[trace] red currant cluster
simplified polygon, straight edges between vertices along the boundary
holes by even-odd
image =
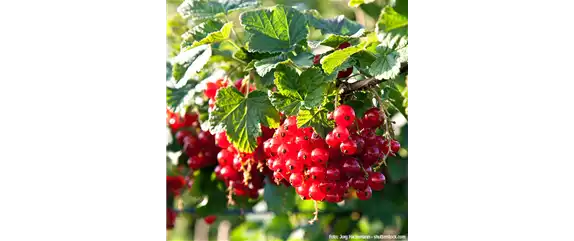
[[[267,165],[272,170],[275,181],[287,180],[295,188],[297,193],[304,199],[311,199],[317,201],[339,202],[349,195],[348,191],[351,187],[356,190],[357,197],[362,200],[368,200],[372,195],[372,190],[380,190],[384,188],[385,177],[381,172],[372,172],[372,166],[379,163],[386,154],[391,154],[398,151],[400,144],[394,140],[388,141],[375,134],[375,130],[384,122],[379,110],[375,108],[368,110],[364,117],[355,122],[355,112],[349,105],[340,105],[331,116],[335,119],[336,126],[332,132],[328,133],[324,140],[309,127],[297,129],[296,116],[288,117],[281,126],[275,132],[273,138],[264,142],[264,152],[268,156]],[[356,126],[360,127],[360,131],[356,132]]]
[[[215,169],[216,177],[221,180],[224,181],[230,193],[228,202],[232,202],[231,197],[232,194],[239,196],[247,196],[253,200],[259,197],[258,189],[263,188],[265,175],[271,173],[264,164],[265,158],[261,144],[253,153],[240,153],[228,140],[225,132],[221,132],[216,135],[216,143],[221,149],[217,156],[218,165]],[[258,139],[260,144],[264,138],[270,138],[274,132],[270,129],[262,126],[263,132],[263,136]]]

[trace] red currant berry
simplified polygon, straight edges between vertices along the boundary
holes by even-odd
[[[309,173],[314,181],[321,181],[325,179],[325,168],[322,166],[314,166],[309,169]]]
[[[310,165],[312,163],[311,160],[311,154],[308,150],[304,149],[300,149],[297,156],[297,160],[302,163],[306,165]]]
[[[365,166],[370,166],[378,162],[383,156],[378,147],[374,146],[367,146],[361,156],[362,161]]]
[[[301,186],[301,185],[303,182],[303,174],[294,172],[290,175],[289,181],[292,186],[295,187]]]
[[[386,182],[386,179],[383,173],[376,172],[373,172],[369,173],[369,178],[368,183],[370,187],[374,190],[378,191],[383,189]]]
[[[344,42],[340,44],[337,48],[338,49],[344,49],[351,46],[352,45],[348,42]]]
[[[295,159],[288,159],[285,164],[288,170],[293,173],[298,173],[303,171],[303,163],[298,161]]]
[[[294,135],[297,134],[297,121],[296,116],[292,116],[288,118],[287,118],[282,125],[284,130],[290,134],[290,135]]]
[[[377,108],[374,107],[366,111],[363,117],[362,122],[364,128],[375,128],[379,126],[383,123],[384,119],[381,111]]]
[[[335,138],[341,142],[348,140],[350,134],[347,128],[341,126],[337,126],[333,131],[333,136],[334,134]]]
[[[320,63],[321,55],[318,54],[314,56],[313,60],[313,64],[316,65]]]
[[[356,176],[358,177],[353,177],[350,181],[350,186],[356,189],[357,190],[362,190],[366,188],[368,184],[364,177],[360,176]]]
[[[336,181],[340,179],[340,172],[339,168],[331,166],[329,168],[328,166],[325,172],[325,179],[327,180]]]
[[[204,221],[208,224],[212,224],[214,221],[215,223],[215,221],[217,217],[214,215],[208,215],[210,216],[206,216],[204,219]]]
[[[236,180],[239,176],[239,174],[233,167],[229,166],[224,166],[223,168],[222,166],[221,172],[220,170],[221,175],[224,179],[231,180]]]
[[[186,127],[198,127],[199,125],[198,119],[198,115],[196,113],[192,112],[187,112],[189,113],[186,113],[183,119],[184,124],[182,124]]]
[[[311,184],[309,181],[303,181],[301,185],[297,187],[296,186],[296,191],[299,195],[305,199],[308,198],[309,194],[309,191]]]
[[[357,146],[356,143],[351,140],[347,140],[347,141],[342,142],[340,146],[340,149],[342,153],[347,155],[351,155],[355,154],[357,150]]]
[[[360,132],[361,137],[364,139],[365,143],[370,143],[374,142],[375,138],[376,138],[376,134],[375,134],[374,130],[367,128],[366,129],[362,129]]]
[[[217,155],[217,160],[219,164],[223,166],[230,165],[233,163],[234,155],[235,154],[231,153],[226,149],[222,149]]]
[[[327,193],[325,197],[325,201],[333,203],[337,203],[342,201],[342,196],[340,194],[336,193]]]
[[[276,182],[279,181],[281,181],[284,177],[282,173],[278,171],[275,171],[273,174],[273,176]]]
[[[346,69],[338,72],[337,77],[338,79],[345,78],[351,75],[353,71],[353,67],[350,67]]]
[[[214,137],[210,132],[206,131],[202,131],[198,133],[197,137],[200,144],[201,145],[205,147],[206,146],[208,146],[213,145],[213,144],[215,141]]]
[[[216,143],[219,147],[224,149],[229,147],[230,145],[230,143],[227,138],[226,132],[223,131],[216,134],[215,139]]]
[[[354,134],[349,138],[355,143],[357,147],[356,154],[358,154],[362,153],[363,150],[365,145],[365,141],[361,136]]]
[[[219,87],[216,83],[212,82],[208,82],[206,85],[206,88],[204,92],[205,96],[209,98],[210,99],[215,99],[217,91],[219,88]]]
[[[309,189],[309,195],[313,200],[318,201],[322,201],[325,197],[326,194],[320,190],[318,182],[314,182]]]
[[[322,148],[314,148],[311,154],[311,159],[313,163],[324,164],[329,160],[329,155],[328,151]]]
[[[367,200],[371,198],[372,196],[372,189],[368,186],[363,190],[357,190],[357,197],[361,200]]]
[[[340,145],[341,141],[334,136],[333,132],[329,132],[326,136],[325,141],[326,142],[328,146],[332,147],[336,147]]]
[[[176,141],[177,139],[178,143],[183,144],[183,141],[186,136],[190,136],[193,134],[190,132],[185,130],[181,130],[176,133]]]
[[[352,157],[347,157],[344,161],[342,165],[342,170],[346,175],[350,177],[360,175],[362,171],[359,163],[356,158]]]
[[[334,119],[337,126],[347,127],[351,125],[354,122],[355,118],[355,113],[352,107],[348,105],[341,105],[335,109],[334,114]]]
[[[391,150],[393,153],[397,153],[400,149],[400,143],[398,141],[394,140],[392,140],[391,143]]]

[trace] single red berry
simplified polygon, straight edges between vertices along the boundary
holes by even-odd
[[[338,126],[334,128],[333,133],[334,137],[341,142],[348,140],[350,134],[347,128],[346,127]]]
[[[365,141],[360,135],[354,134],[349,138],[354,142],[355,142],[357,147],[356,154],[358,154],[362,153],[365,145]]]
[[[394,140],[392,140],[391,143],[391,150],[393,153],[397,153],[400,149],[400,143],[398,141]]]
[[[230,143],[228,139],[225,131],[224,131],[217,133],[217,135],[215,137],[215,141],[216,143],[219,147],[224,149],[229,147],[230,145]]]
[[[367,200],[371,198],[372,196],[372,190],[368,185],[365,189],[361,190],[357,190],[356,193],[357,193],[357,197],[361,200]]]
[[[337,181],[340,179],[340,172],[339,168],[331,166],[329,168],[328,166],[325,172],[325,178],[326,180]]]
[[[311,135],[302,134],[298,134],[296,137],[296,138],[295,142],[298,147],[305,149],[307,149],[311,147]]]
[[[342,196],[340,194],[336,193],[327,193],[325,197],[325,201],[333,203],[337,203],[342,201]]]
[[[224,166],[220,171],[222,177],[229,180],[234,180],[238,178],[239,177],[239,173],[231,166]]]
[[[342,170],[348,177],[356,176],[360,175],[362,171],[359,163],[356,158],[352,157],[347,157],[343,162],[342,166]]]
[[[183,118],[183,123],[184,127],[199,127],[198,116],[196,113],[192,112],[189,112],[185,114]]]
[[[181,176],[167,176],[166,183],[167,187],[167,191],[170,193],[172,193],[175,195],[179,195],[180,191],[185,185],[185,178]]]
[[[296,116],[291,116],[286,119],[282,125],[285,131],[292,135],[296,135],[297,133],[297,121]]]
[[[306,165],[310,165],[312,163],[311,158],[311,154],[308,150],[304,149],[300,149],[297,156],[297,160],[298,160],[302,163]]]
[[[341,105],[335,109],[334,114],[334,119],[337,126],[347,127],[351,125],[354,122],[355,118],[355,113],[352,107],[348,105]]]
[[[183,144],[183,140],[186,136],[190,136],[193,134],[190,132],[185,130],[181,130],[176,133],[176,141],[177,139],[178,143]]]
[[[339,78],[345,78],[351,75],[353,71],[353,67],[350,67],[346,69],[338,72],[337,77],[337,78],[341,79]]]
[[[312,180],[317,181],[321,181],[325,179],[326,170],[325,169],[323,166],[314,166],[309,169],[309,173],[311,176]]]
[[[347,140],[343,142],[342,142],[340,146],[340,149],[342,153],[348,155],[352,155],[356,153],[357,149],[357,144],[351,140]]]
[[[206,216],[204,219],[204,221],[208,224],[212,224],[214,221],[215,223],[215,221],[217,217],[214,215],[208,215],[210,216]]]
[[[220,165],[224,166],[228,165],[232,165],[234,158],[234,154],[230,152],[226,149],[221,149],[217,155],[217,160]]]
[[[319,183],[315,182],[314,182],[309,189],[309,195],[313,200],[318,201],[322,201],[325,197],[326,194],[320,190],[319,185]]]
[[[298,173],[303,171],[303,162],[300,162],[295,159],[290,159],[292,158],[288,159],[287,160],[285,163],[286,166],[289,171],[293,173]]]
[[[353,177],[350,181],[350,186],[356,189],[357,190],[362,190],[366,188],[368,184],[366,179],[365,178],[361,176],[356,176],[358,177]]]
[[[351,46],[352,45],[348,42],[344,42],[340,44],[337,48],[338,49],[344,49]]]
[[[326,136],[325,141],[326,142],[328,146],[332,147],[336,147],[340,145],[341,141],[334,136],[333,132],[329,132]]]
[[[192,169],[199,169],[203,167],[204,167],[205,161],[204,157],[199,155],[193,155],[195,156],[191,156],[188,160],[188,166]]]
[[[370,187],[374,190],[378,191],[383,189],[386,182],[386,179],[383,173],[375,172],[370,172],[369,174],[369,178],[368,183]]]
[[[303,181],[301,185],[297,187],[296,186],[296,191],[301,197],[305,199],[309,197],[309,191],[311,184],[309,181]]]
[[[378,147],[374,146],[367,146],[363,152],[361,156],[362,161],[365,166],[370,166],[376,163],[382,158],[385,156],[380,152],[380,151]]]
[[[315,148],[311,153],[311,159],[313,163],[324,164],[329,160],[329,155],[328,151],[322,148]]]
[[[212,82],[208,82],[206,85],[206,89],[204,91],[205,96],[209,98],[210,99],[215,99],[217,91],[219,88],[219,87],[216,83]]]
[[[382,124],[383,124],[384,119],[381,110],[377,108],[373,107],[366,111],[362,119],[362,123],[364,128],[376,128]]]
[[[316,65],[320,63],[321,56],[322,55],[318,54],[314,56],[313,60],[313,64]]]
[[[200,145],[201,145],[204,147],[213,145],[215,142],[214,136],[208,131],[203,131],[199,132],[197,137]]]
[[[295,187],[301,186],[301,185],[303,182],[304,178],[302,173],[298,173],[294,172],[290,175],[289,181],[292,186]]]

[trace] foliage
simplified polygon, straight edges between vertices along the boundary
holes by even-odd
[[[351,105],[359,117],[372,107],[382,108],[388,117],[408,119],[408,0],[395,0],[392,5],[382,5],[370,0],[348,0],[349,9],[359,9],[372,18],[374,28],[367,28],[368,24],[355,22],[348,14],[325,18],[317,11],[282,5],[261,8],[262,3],[255,0],[185,0],[176,8],[179,14],[169,17],[167,31],[169,57],[166,66],[166,102],[169,109],[177,113],[199,112],[203,129],[215,134],[225,130],[230,143],[240,152],[253,153],[261,144],[257,139],[263,136],[263,128],[277,128],[280,124],[280,113],[287,116],[297,116],[297,127],[310,127],[323,137],[335,127],[328,115],[339,104]],[[226,210],[241,208],[249,209],[259,202],[265,203],[268,211],[274,214],[273,218],[264,223],[236,219],[231,240],[253,240],[265,237],[286,241],[296,230],[302,230],[304,240],[326,240],[326,232],[337,234],[363,233],[372,234],[388,226],[396,226],[406,230],[407,206],[407,168],[408,158],[407,123],[395,131],[394,137],[402,144],[398,155],[388,158],[382,169],[388,179],[384,190],[374,192],[370,200],[349,199],[341,204],[320,204],[319,222],[310,225],[305,222],[312,217],[313,202],[299,199],[293,189],[266,183],[262,198],[252,200],[236,198],[233,206],[227,204],[227,191],[222,182],[216,179],[213,166],[192,171],[187,165],[183,147],[175,142],[175,133],[169,133],[172,140],[167,147],[168,154],[178,156],[168,159],[168,174],[188,176],[194,183],[191,188],[183,192],[179,198],[200,217],[212,214],[224,214]],[[226,86],[218,90],[215,98],[217,105],[210,107],[210,100],[203,95],[208,83],[221,78]],[[338,78],[338,73],[350,69],[352,74]],[[350,47],[338,48],[343,43],[349,43]],[[238,87],[234,81],[243,78]],[[252,84],[258,90],[250,90]]]

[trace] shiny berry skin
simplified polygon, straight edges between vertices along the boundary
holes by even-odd
[[[311,159],[313,163],[322,164],[326,164],[329,159],[329,155],[328,151],[322,148],[315,148],[311,153]]]
[[[370,187],[374,190],[378,191],[383,189],[386,181],[386,179],[383,173],[376,172],[373,172],[369,173],[369,178],[368,183]]]
[[[373,164],[377,163],[383,156],[378,147],[374,146],[369,146],[367,147],[366,147],[361,156],[361,161],[362,159],[365,166],[370,166]]]
[[[356,158],[353,157],[349,157],[345,159],[342,166],[342,170],[348,177],[356,176],[360,175],[362,171],[359,163]]]
[[[222,149],[217,155],[217,159],[218,163],[222,166],[231,165],[233,162],[234,158],[234,154],[230,152],[226,149]]]
[[[339,181],[337,182],[336,183],[336,187],[338,188],[337,192],[343,193],[347,192],[350,187],[350,183],[349,182],[351,181]]]
[[[356,152],[357,154],[362,153],[363,150],[365,145],[365,140],[360,136],[355,134],[350,137],[350,140],[356,143],[357,148]]]
[[[208,215],[210,216],[206,216],[204,219],[204,221],[208,224],[212,224],[214,221],[215,223],[215,221],[217,217],[214,215]]]
[[[274,179],[277,181],[282,181],[280,180],[284,179],[284,177],[281,172],[277,171],[276,170],[273,174]]]
[[[309,189],[309,195],[313,200],[318,201],[322,201],[325,197],[326,194],[322,191],[320,190],[319,185],[316,181],[315,183],[313,183]]]
[[[303,184],[304,177],[303,179],[303,174],[293,172],[290,176],[289,181],[292,186],[295,187],[301,186],[302,182]]]
[[[384,119],[381,110],[377,108],[373,107],[366,111],[362,119],[362,124],[364,128],[375,128],[383,124]]]
[[[321,55],[318,54],[314,56],[313,60],[313,64],[316,65],[320,63]]]
[[[341,174],[339,168],[331,166],[329,168],[328,166],[325,172],[325,179],[327,180],[334,181],[338,181],[340,178]]]
[[[177,139],[178,143],[183,144],[183,141],[186,136],[188,136],[192,135],[192,133],[188,131],[184,130],[183,130],[176,132],[176,141]]]
[[[221,176],[225,179],[232,180],[236,180],[239,176],[239,174],[233,167],[229,166],[225,166],[220,169]]]
[[[311,136],[309,135],[297,135],[295,142],[296,143],[298,147],[303,148],[310,148],[311,144]]]
[[[312,163],[311,160],[311,154],[308,150],[304,149],[300,149],[297,156],[297,160],[298,160],[302,163],[306,165],[310,165]]]
[[[166,180],[167,190],[169,193],[173,193],[175,195],[179,195],[180,191],[185,185],[185,178],[184,178],[181,176],[167,176]]]
[[[348,42],[344,42],[340,44],[337,48],[338,49],[344,49],[351,46],[352,45]]]
[[[309,194],[309,190],[311,185],[311,183],[307,181],[303,181],[303,182],[300,186],[296,187],[296,192],[301,196],[304,198],[308,198]]]
[[[288,118],[287,118],[283,124],[282,125],[285,131],[287,131],[290,135],[294,135],[297,134],[297,121],[296,116],[292,116]]]
[[[353,177],[350,181],[350,186],[356,189],[357,190],[361,190],[365,189],[368,185],[367,179],[366,181],[365,178],[361,176],[356,176],[358,177]]]
[[[309,173],[311,176],[312,180],[317,181],[321,181],[325,179],[326,170],[325,169],[323,166],[314,166],[309,169]]]
[[[227,138],[226,132],[222,131],[222,132],[217,133],[215,137],[215,141],[218,146],[223,149],[228,148],[230,145],[230,143]]]
[[[350,67],[346,69],[338,72],[337,77],[337,78],[341,79],[339,78],[345,78],[351,75],[353,71],[353,67]]]
[[[365,189],[361,190],[357,190],[356,193],[357,193],[357,197],[361,200],[367,200],[371,198],[372,196],[372,190],[368,185]]]
[[[325,142],[317,133],[313,133],[311,136],[311,142],[310,140],[311,147],[312,149],[317,148],[327,148],[327,144]]]
[[[347,128],[340,126],[338,126],[334,128],[333,133],[334,137],[338,140],[342,142],[348,140],[350,134]]]
[[[342,196],[336,193],[327,193],[325,197],[325,201],[333,203],[337,203],[342,201]]]
[[[400,143],[398,141],[394,140],[392,140],[391,143],[391,150],[393,153],[397,153],[400,149]]]
[[[295,159],[288,159],[285,163],[285,165],[290,172],[294,173],[298,173],[303,171],[303,163],[298,161]]]
[[[201,145],[205,146],[209,146],[213,144],[215,141],[214,137],[210,132],[206,131],[202,131],[198,133],[197,137],[200,144]]]
[[[357,144],[351,140],[348,140],[341,143],[340,148],[341,152],[346,155],[352,155],[356,153],[357,149]]]
[[[376,134],[375,134],[374,130],[367,128],[366,129],[362,129],[360,132],[361,137],[364,139],[365,143],[370,143],[374,142],[375,138],[376,138]]]
[[[188,160],[188,166],[192,169],[199,169],[203,167],[204,167],[205,160],[203,156],[193,155]]]
[[[332,147],[336,147],[340,145],[341,141],[334,136],[333,132],[329,132],[326,136],[325,141],[326,142],[328,146]]]
[[[334,119],[337,126],[347,127],[351,125],[354,122],[355,118],[355,113],[352,107],[348,105],[340,105],[335,109],[334,114]]]

